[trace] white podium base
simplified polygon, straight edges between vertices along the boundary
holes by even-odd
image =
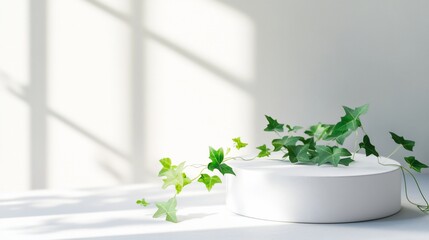
[[[361,154],[356,154],[355,161],[349,167],[343,166],[335,167],[328,165],[319,166],[303,165],[296,165],[289,162],[276,160],[233,161],[229,163],[237,175],[227,175],[227,186],[226,205],[229,210],[238,214],[250,217],[276,221],[300,222],[309,223],[330,223],[364,221],[389,216],[399,211],[401,207],[401,174],[399,168],[394,166],[381,166],[373,156],[367,157]],[[381,162],[399,165],[396,161],[382,157]]]

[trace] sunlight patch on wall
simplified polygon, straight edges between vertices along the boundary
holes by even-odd
[[[131,59],[130,52],[131,34],[129,26],[109,13],[85,1],[50,1],[48,31],[48,107],[50,115],[61,121],[74,130],[73,135],[64,130],[57,130],[50,135],[53,139],[48,139],[48,147],[50,155],[49,163],[53,180],[49,184],[80,187],[85,187],[87,182],[93,185],[101,184],[106,185],[114,182],[109,177],[104,181],[95,174],[90,174],[89,169],[100,174],[106,169],[96,161],[100,157],[102,162],[121,161],[125,164],[130,164],[131,138],[131,90],[130,81]],[[82,179],[62,178],[64,170],[62,163],[74,170],[82,169]],[[121,157],[113,156],[111,151],[119,153]],[[72,154],[77,157],[67,156],[64,152]],[[50,130],[60,128],[48,126]],[[98,180],[92,177],[97,176]]]
[[[8,191],[27,190],[29,187],[30,172],[29,159],[29,110],[28,105],[1,85],[0,86],[0,191]]]
[[[4,0],[0,0],[0,192],[7,191],[15,191],[26,190],[30,187],[29,164],[30,156],[29,137],[30,137],[29,126],[30,114],[28,105],[19,97],[16,94],[24,96],[26,88],[29,83],[29,62],[28,58],[29,54],[29,19],[28,14],[29,2],[25,0],[18,0],[12,1]]]
[[[131,169],[128,162],[107,148],[93,141],[57,119],[51,116],[48,120],[48,137],[49,141],[48,162],[48,188],[84,188],[91,187],[110,186],[128,182],[131,177]]]
[[[243,136],[245,140],[252,141],[253,113],[253,100],[250,94],[238,86],[202,67],[196,63],[155,41],[147,41],[145,60],[147,65],[145,78],[147,82],[145,94],[145,109],[146,123],[145,130],[146,156],[145,160],[150,166],[152,173],[158,170],[158,160],[162,157],[168,156],[172,157],[174,162],[188,161],[193,162],[206,162],[208,158],[208,146],[218,147],[232,145],[231,137]]]
[[[249,17],[242,13],[217,1],[211,0],[147,0],[144,6],[143,21],[143,25],[148,31],[169,41],[207,62],[207,63],[244,82],[251,82],[254,77],[254,68],[253,64],[254,58],[254,26],[252,21]]]
[[[49,44],[48,87],[48,106],[50,110],[60,115],[104,141],[125,152],[129,151],[130,113],[129,98],[130,88],[130,61],[129,50],[130,34],[128,26],[122,22],[84,2],[78,1],[52,1],[50,8]]]

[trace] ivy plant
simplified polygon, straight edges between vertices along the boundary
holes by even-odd
[[[164,217],[166,221],[177,222],[177,202],[176,195],[181,193],[183,188],[194,182],[203,183],[209,192],[214,186],[223,183],[218,175],[235,174],[232,168],[228,165],[228,161],[237,160],[244,160],[248,161],[260,159],[269,159],[272,152],[282,152],[283,156],[281,160],[288,161],[295,164],[324,165],[330,165],[335,168],[340,165],[351,166],[355,160],[355,154],[362,151],[368,156],[372,155],[376,157],[380,165],[387,166],[399,166],[403,176],[406,198],[412,204],[424,212],[429,212],[429,204],[421,190],[418,182],[411,170],[420,172],[429,166],[416,159],[413,155],[403,158],[409,166],[395,165],[382,163],[379,152],[371,141],[362,124],[361,116],[367,113],[369,106],[368,104],[354,108],[343,106],[344,114],[336,124],[325,123],[318,123],[305,128],[282,123],[270,116],[266,115],[267,125],[263,131],[275,133],[270,145],[264,144],[255,148],[259,151],[254,157],[248,158],[240,156],[229,156],[231,148],[217,148],[209,147],[209,161],[207,165],[187,165],[185,161],[174,166],[170,158],[164,158],[159,161],[162,167],[158,175],[163,181],[163,189],[174,186],[175,194],[165,202],[154,202],[158,210],[153,214],[153,218]],[[390,131],[391,138],[398,146],[386,157],[389,158],[401,149],[412,152],[416,143]],[[411,176],[419,191],[425,204],[418,204],[409,199],[405,174]],[[232,138],[234,149],[239,150],[248,146],[240,137]],[[190,166],[200,168],[199,174],[191,178],[185,173],[185,169]],[[354,135],[354,149],[350,150],[343,146],[344,142],[352,135]],[[139,205],[145,207],[151,204],[145,198],[135,201]],[[359,134],[364,135],[360,141]]]

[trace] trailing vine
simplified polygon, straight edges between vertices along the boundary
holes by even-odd
[[[375,155],[380,165],[399,167],[403,175],[406,199],[423,212],[429,212],[429,204],[414,174],[408,169],[401,165],[382,163],[380,155],[362,125],[360,117],[368,111],[368,104],[353,109],[344,106],[345,115],[335,124],[318,123],[306,129],[300,126],[293,126],[280,123],[275,119],[269,116],[265,116],[268,123],[264,131],[275,133],[276,138],[271,141],[272,147],[265,144],[256,147],[258,154],[250,158],[246,158],[242,156],[229,156],[231,148],[226,149],[209,147],[209,157],[210,161],[207,165],[199,164],[188,165],[184,162],[174,166],[170,158],[164,158],[160,160],[162,167],[158,175],[163,181],[163,189],[173,186],[176,190],[174,196],[164,202],[155,202],[157,209],[153,216],[155,218],[162,217],[171,222],[178,222],[176,214],[177,210],[177,201],[176,196],[181,193],[184,187],[194,182],[203,183],[209,192],[214,185],[222,183],[221,178],[213,173],[217,171],[223,175],[228,174],[236,175],[234,171],[227,163],[233,160],[239,160],[250,161],[269,157],[274,152],[282,152],[283,156],[281,160],[302,164],[317,165],[323,165],[328,164],[334,167],[341,165],[348,166],[354,162],[355,154],[363,150],[366,156]],[[401,149],[412,151],[416,143],[394,133],[390,132],[392,140],[398,145],[387,158],[391,157]],[[414,203],[409,197],[406,174],[410,174],[425,204]],[[426,164],[419,161],[413,155],[403,158],[410,169],[420,173],[422,168],[429,168]],[[354,145],[352,153],[342,146],[347,138],[354,133]],[[240,137],[232,139],[234,148],[238,150],[247,147],[248,143],[243,142]],[[191,178],[183,171],[189,167],[200,169],[197,175]],[[137,200],[137,204],[145,207],[151,204],[145,198]],[[362,139],[359,143],[359,133],[363,133]]]

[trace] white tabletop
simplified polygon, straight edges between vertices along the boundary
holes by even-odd
[[[387,218],[366,222],[339,224],[305,224],[274,222],[255,219],[239,216],[229,212],[225,208],[223,187],[215,186],[211,193],[207,193],[203,186],[191,186],[178,197],[178,217],[180,222],[176,224],[157,219],[151,217],[155,209],[153,205],[147,208],[140,207],[135,204],[135,200],[144,196],[150,201],[165,200],[171,196],[168,191],[162,191],[158,185],[134,185],[115,188],[72,191],[31,191],[23,193],[0,193],[0,239],[27,239],[31,240],[44,239],[95,239],[99,240],[134,239],[149,239],[153,240],[162,239],[220,239],[224,240],[233,239],[291,239],[295,240],[306,239],[327,239],[331,240],[340,239],[387,239],[391,240],[398,239],[429,239],[429,215],[423,214],[403,200],[403,209],[397,214]],[[421,176],[423,188],[429,194],[429,176]],[[412,197],[417,197],[417,193],[412,192]]]

